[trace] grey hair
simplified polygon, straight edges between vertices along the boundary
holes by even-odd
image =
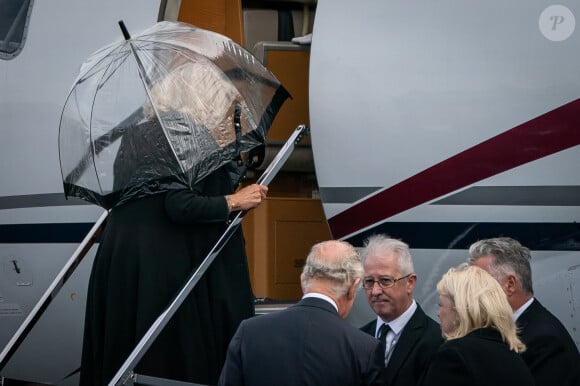
[[[310,287],[312,277],[313,278],[325,279],[333,283],[329,289],[333,295],[340,297],[344,296],[353,283],[357,282],[361,284],[364,272],[360,256],[356,249],[349,243],[342,241],[331,241],[334,243],[338,243],[344,247],[340,250],[341,256],[333,259],[329,259],[323,256],[322,250],[329,241],[314,244],[307,257],[302,273],[302,285],[305,293]]]
[[[362,253],[364,261],[369,254],[376,253],[382,255],[392,252],[396,253],[399,272],[403,275],[414,273],[414,269],[413,260],[408,245],[400,240],[394,239],[382,234],[377,234],[369,237],[364,244],[364,249]]]
[[[488,255],[493,256],[490,266],[489,272],[494,278],[500,282],[504,280],[506,276],[511,274],[516,276],[524,293],[529,294],[533,294],[531,267],[530,261],[531,259],[530,250],[522,245],[517,240],[507,237],[498,237],[477,241],[470,246],[468,260],[471,265],[478,259]]]

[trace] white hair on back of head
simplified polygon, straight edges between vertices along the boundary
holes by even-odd
[[[391,252],[395,253],[397,257],[398,267],[401,274],[404,275],[414,273],[414,266],[412,257],[408,245],[400,240],[394,239],[382,234],[378,234],[369,237],[364,244],[364,248],[362,253],[364,261],[368,255],[372,254],[385,255]]]
[[[343,241],[326,241],[314,245],[307,257],[302,273],[302,287],[306,293],[310,287],[312,277],[313,278],[323,279],[331,282],[330,290],[335,296],[340,297],[345,295],[350,287],[356,282],[360,283],[364,275],[364,272],[359,254],[351,244]],[[339,254],[329,258],[327,248],[331,242],[340,244],[343,247],[332,251]]]

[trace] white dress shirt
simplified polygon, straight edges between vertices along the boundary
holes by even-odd
[[[409,321],[413,315],[417,308],[417,305],[414,299],[407,310],[403,312],[400,316],[393,320],[387,323],[391,328],[386,337],[385,365],[387,364],[393,351],[396,344],[405,326]],[[379,334],[379,330],[382,325],[386,322],[381,319],[378,315],[377,319],[375,335],[378,339]]]

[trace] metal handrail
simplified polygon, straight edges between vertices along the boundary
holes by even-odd
[[[205,272],[240,224],[247,211],[240,211],[233,220],[208,255],[192,275],[183,288],[169,306],[157,319],[146,333],[108,385],[114,385],[131,383],[138,375],[132,372],[136,365]],[[0,372],[4,368],[43,314],[91,248],[95,243],[104,227],[109,214],[108,210],[104,211],[44,293],[7,344],[0,353]],[[304,125],[299,125],[256,183],[268,186],[290,156],[295,147],[308,132],[308,128]]]
[[[108,211],[104,211],[98,220],[93,226],[64,266],[60,271],[20,326],[0,354],[0,371],[2,371],[10,359],[40,318],[49,305],[78,266],[98,238],[108,216]]]
[[[119,385],[132,384],[137,376],[133,370],[165,326],[169,321],[206,271],[233,234],[240,224],[247,211],[240,211],[231,222],[228,227],[200,265],[191,275],[183,287],[166,309],[153,323],[115,375],[109,383],[109,386]],[[269,185],[275,176],[280,170],[296,146],[307,133],[309,129],[304,125],[300,125],[294,131],[284,146],[283,146],[256,183],[266,186]]]

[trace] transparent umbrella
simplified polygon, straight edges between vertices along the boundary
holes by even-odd
[[[192,186],[215,170],[265,144],[266,134],[278,110],[289,95],[276,78],[250,53],[233,41],[219,34],[183,23],[163,21],[132,38],[120,22],[125,39],[111,44],[95,52],[84,62],[67,98],[62,114],[59,133],[59,152],[65,195],[79,197],[107,209],[132,199],[162,192],[178,185]]]

